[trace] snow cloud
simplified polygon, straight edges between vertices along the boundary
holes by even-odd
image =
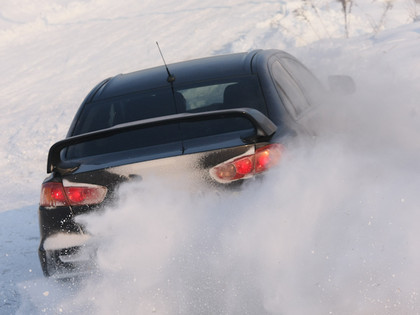
[[[359,70],[357,78],[358,89],[356,94],[324,104],[313,119],[312,126],[317,132],[317,139],[304,139],[295,145],[291,144],[279,168],[268,174],[264,181],[251,181],[239,192],[214,193],[203,187],[199,193],[183,189],[182,179],[173,182],[162,179],[127,185],[121,189],[119,205],[101,215],[85,218],[88,228],[101,238],[97,261],[100,275],[87,280],[81,294],[70,301],[68,307],[88,307],[90,311],[100,314],[105,312],[174,314],[183,313],[205,314],[234,313],[264,314],[323,313],[355,314],[374,313],[410,313],[419,309],[416,241],[419,237],[417,225],[420,200],[418,194],[420,149],[418,142],[420,126],[415,103],[417,91],[410,80],[396,80],[370,55]],[[349,55],[347,64],[340,63],[340,67],[352,69],[357,56]]]

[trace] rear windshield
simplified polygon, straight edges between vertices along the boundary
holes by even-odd
[[[169,85],[160,89],[146,91],[113,99],[86,104],[80,114],[72,134],[76,135],[112,127],[124,123],[180,113],[194,113],[244,107],[253,108],[267,114],[266,106],[256,76],[251,76],[222,80],[202,82],[179,86],[175,85],[174,92]],[[67,151],[66,157],[71,159],[81,157],[127,150],[140,147],[145,147],[202,137],[207,137],[218,134],[246,131],[254,127],[244,118],[230,118],[232,119],[202,121],[163,126],[145,130],[126,133],[107,139],[95,140],[98,145],[91,143],[80,144],[70,147]]]
[[[191,112],[200,112],[227,109],[244,107],[253,108],[258,110],[265,114],[267,113],[265,103],[256,77],[254,76],[249,77],[234,79],[223,81],[199,83],[180,88],[176,91],[181,95],[181,102],[180,111]]]

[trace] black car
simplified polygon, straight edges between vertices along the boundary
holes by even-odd
[[[259,175],[278,163],[289,141],[299,134],[309,132],[301,119],[310,114],[317,100],[325,94],[324,88],[311,72],[296,59],[287,53],[276,50],[257,50],[251,52],[212,57],[182,62],[115,76],[99,83],[87,96],[77,112],[68,132],[67,138],[54,144],[49,150],[47,170],[50,175],[42,184],[39,217],[41,236],[39,255],[44,274],[49,277],[57,272],[73,270],[92,258],[80,250],[89,237],[82,226],[75,222],[75,217],[90,211],[96,211],[113,202],[114,193],[119,185],[132,179],[144,180],[151,176],[187,176],[213,189],[232,187],[238,188],[247,178]]]

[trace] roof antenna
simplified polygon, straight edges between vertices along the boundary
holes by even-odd
[[[172,84],[175,80],[175,76],[171,74],[167,65],[164,58],[161,50],[159,45],[157,41],[156,40],[156,44],[158,48],[164,64],[167,72],[168,74],[168,76],[167,81]]]

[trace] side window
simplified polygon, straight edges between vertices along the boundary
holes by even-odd
[[[288,107],[289,112],[296,118],[297,118],[319,100],[323,92],[323,88],[321,84],[318,80],[307,68],[297,61],[291,58],[284,57],[272,63],[271,73],[276,84],[276,87]]]
[[[303,65],[296,60],[289,58],[282,58],[280,61],[285,69],[291,75],[307,98],[309,105],[313,105],[312,103],[316,101],[324,90],[323,86],[317,78]]]
[[[271,65],[271,75],[274,81],[277,90],[285,105],[287,110],[294,118],[298,118],[310,105],[307,100],[305,96],[297,83],[292,77],[289,73],[277,59]]]

